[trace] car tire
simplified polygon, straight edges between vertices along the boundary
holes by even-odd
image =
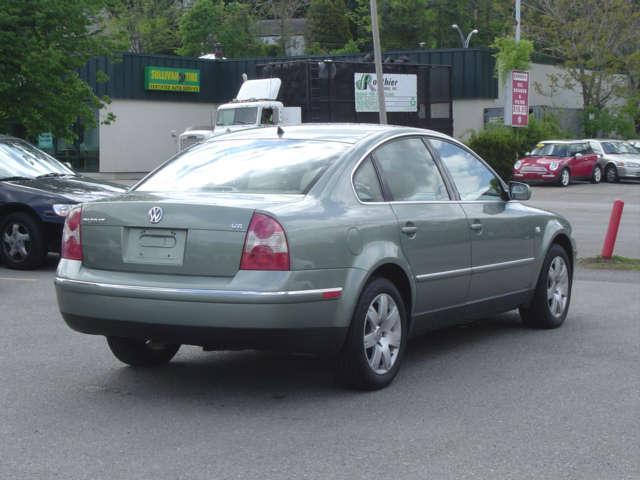
[[[571,176],[570,172],[568,168],[564,168],[561,172],[558,181],[559,186],[564,187],[565,187],[569,186],[571,180]]]
[[[606,166],[605,173],[605,178],[608,183],[616,183],[620,180],[619,179],[616,166],[611,164]]]
[[[110,349],[116,358],[122,362],[131,366],[138,367],[153,367],[166,364],[175,356],[181,345],[173,344],[156,344],[149,341],[119,337],[107,337],[107,341]]]
[[[385,278],[374,278],[365,287],[357,303],[346,340],[338,359],[336,375],[339,382],[350,387],[363,390],[376,390],[388,386],[398,373],[406,346],[408,327],[406,308],[400,294],[394,284]]]
[[[591,179],[591,183],[596,184],[600,183],[602,179],[602,170],[600,166],[596,166],[593,171]]]
[[[565,249],[557,244],[553,244],[546,255],[541,272],[536,285],[533,299],[528,306],[520,308],[520,315],[524,324],[530,328],[545,329],[557,328],[562,325],[567,315],[570,303],[572,284],[572,267]]]
[[[0,256],[8,268],[20,270],[28,270],[38,268],[44,262],[47,252],[45,235],[41,223],[31,215],[25,212],[15,212],[6,216],[0,223]]]

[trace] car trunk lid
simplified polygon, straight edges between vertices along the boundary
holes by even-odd
[[[82,232],[83,264],[90,268],[136,272],[232,277],[239,269],[245,234],[256,206],[262,209],[288,201],[292,201],[292,196],[236,195],[231,198],[222,195],[205,197],[185,194],[160,198],[151,194],[138,194],[134,192],[114,201],[105,201],[87,204],[83,208]]]

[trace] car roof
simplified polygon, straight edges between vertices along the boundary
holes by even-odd
[[[562,144],[583,143],[589,140],[587,140],[545,140],[547,141],[542,141],[538,143],[547,144]]]
[[[616,139],[598,139],[590,138],[592,139],[587,139],[584,141],[606,142],[626,142],[626,140]]]
[[[388,125],[370,124],[336,123],[326,124],[314,123],[301,125],[265,127],[243,130],[226,134],[222,137],[214,137],[211,141],[247,139],[274,139],[279,137],[278,128],[282,131],[281,138],[300,140],[331,141],[354,144],[368,137],[380,135],[386,133],[407,133],[426,134],[446,138],[447,136],[439,132],[416,128]]]

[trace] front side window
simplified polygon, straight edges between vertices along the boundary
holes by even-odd
[[[358,168],[355,173],[353,178],[354,188],[359,199],[363,202],[379,202],[383,201],[383,197],[380,184],[376,173],[370,158],[367,158]]]
[[[423,141],[418,138],[407,138],[389,142],[377,149],[374,156],[384,182],[388,187],[390,193],[395,201],[432,201],[449,200],[449,196],[439,171]]]
[[[449,142],[430,138],[431,145],[435,148],[454,181],[462,201],[469,201],[498,200],[503,198],[503,190],[500,181],[492,171],[477,158],[466,150]]]
[[[349,148],[350,144],[299,140],[254,139],[250,140],[218,140],[197,145],[173,158],[135,189],[139,191],[166,192],[221,192],[275,194],[306,194],[331,164]]]

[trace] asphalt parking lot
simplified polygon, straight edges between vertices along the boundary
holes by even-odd
[[[33,272],[16,272],[0,267],[1,326],[0,368],[0,479],[331,479],[381,478],[422,479],[640,479],[640,378],[638,342],[640,338],[640,272],[577,270],[570,313],[562,329],[535,332],[521,327],[517,314],[510,313],[412,340],[401,373],[388,389],[371,393],[348,392],[335,385],[327,360],[301,356],[252,352],[207,352],[184,346],[169,367],[156,370],[137,370],[123,366],[112,357],[103,338],[76,334],[66,327],[56,308],[53,285],[56,258],[51,256],[47,268]],[[640,258],[640,185],[579,185],[568,188],[535,187],[531,204],[563,213],[573,222],[581,256],[592,256],[599,251],[612,199],[621,198],[626,202],[617,253]]]

